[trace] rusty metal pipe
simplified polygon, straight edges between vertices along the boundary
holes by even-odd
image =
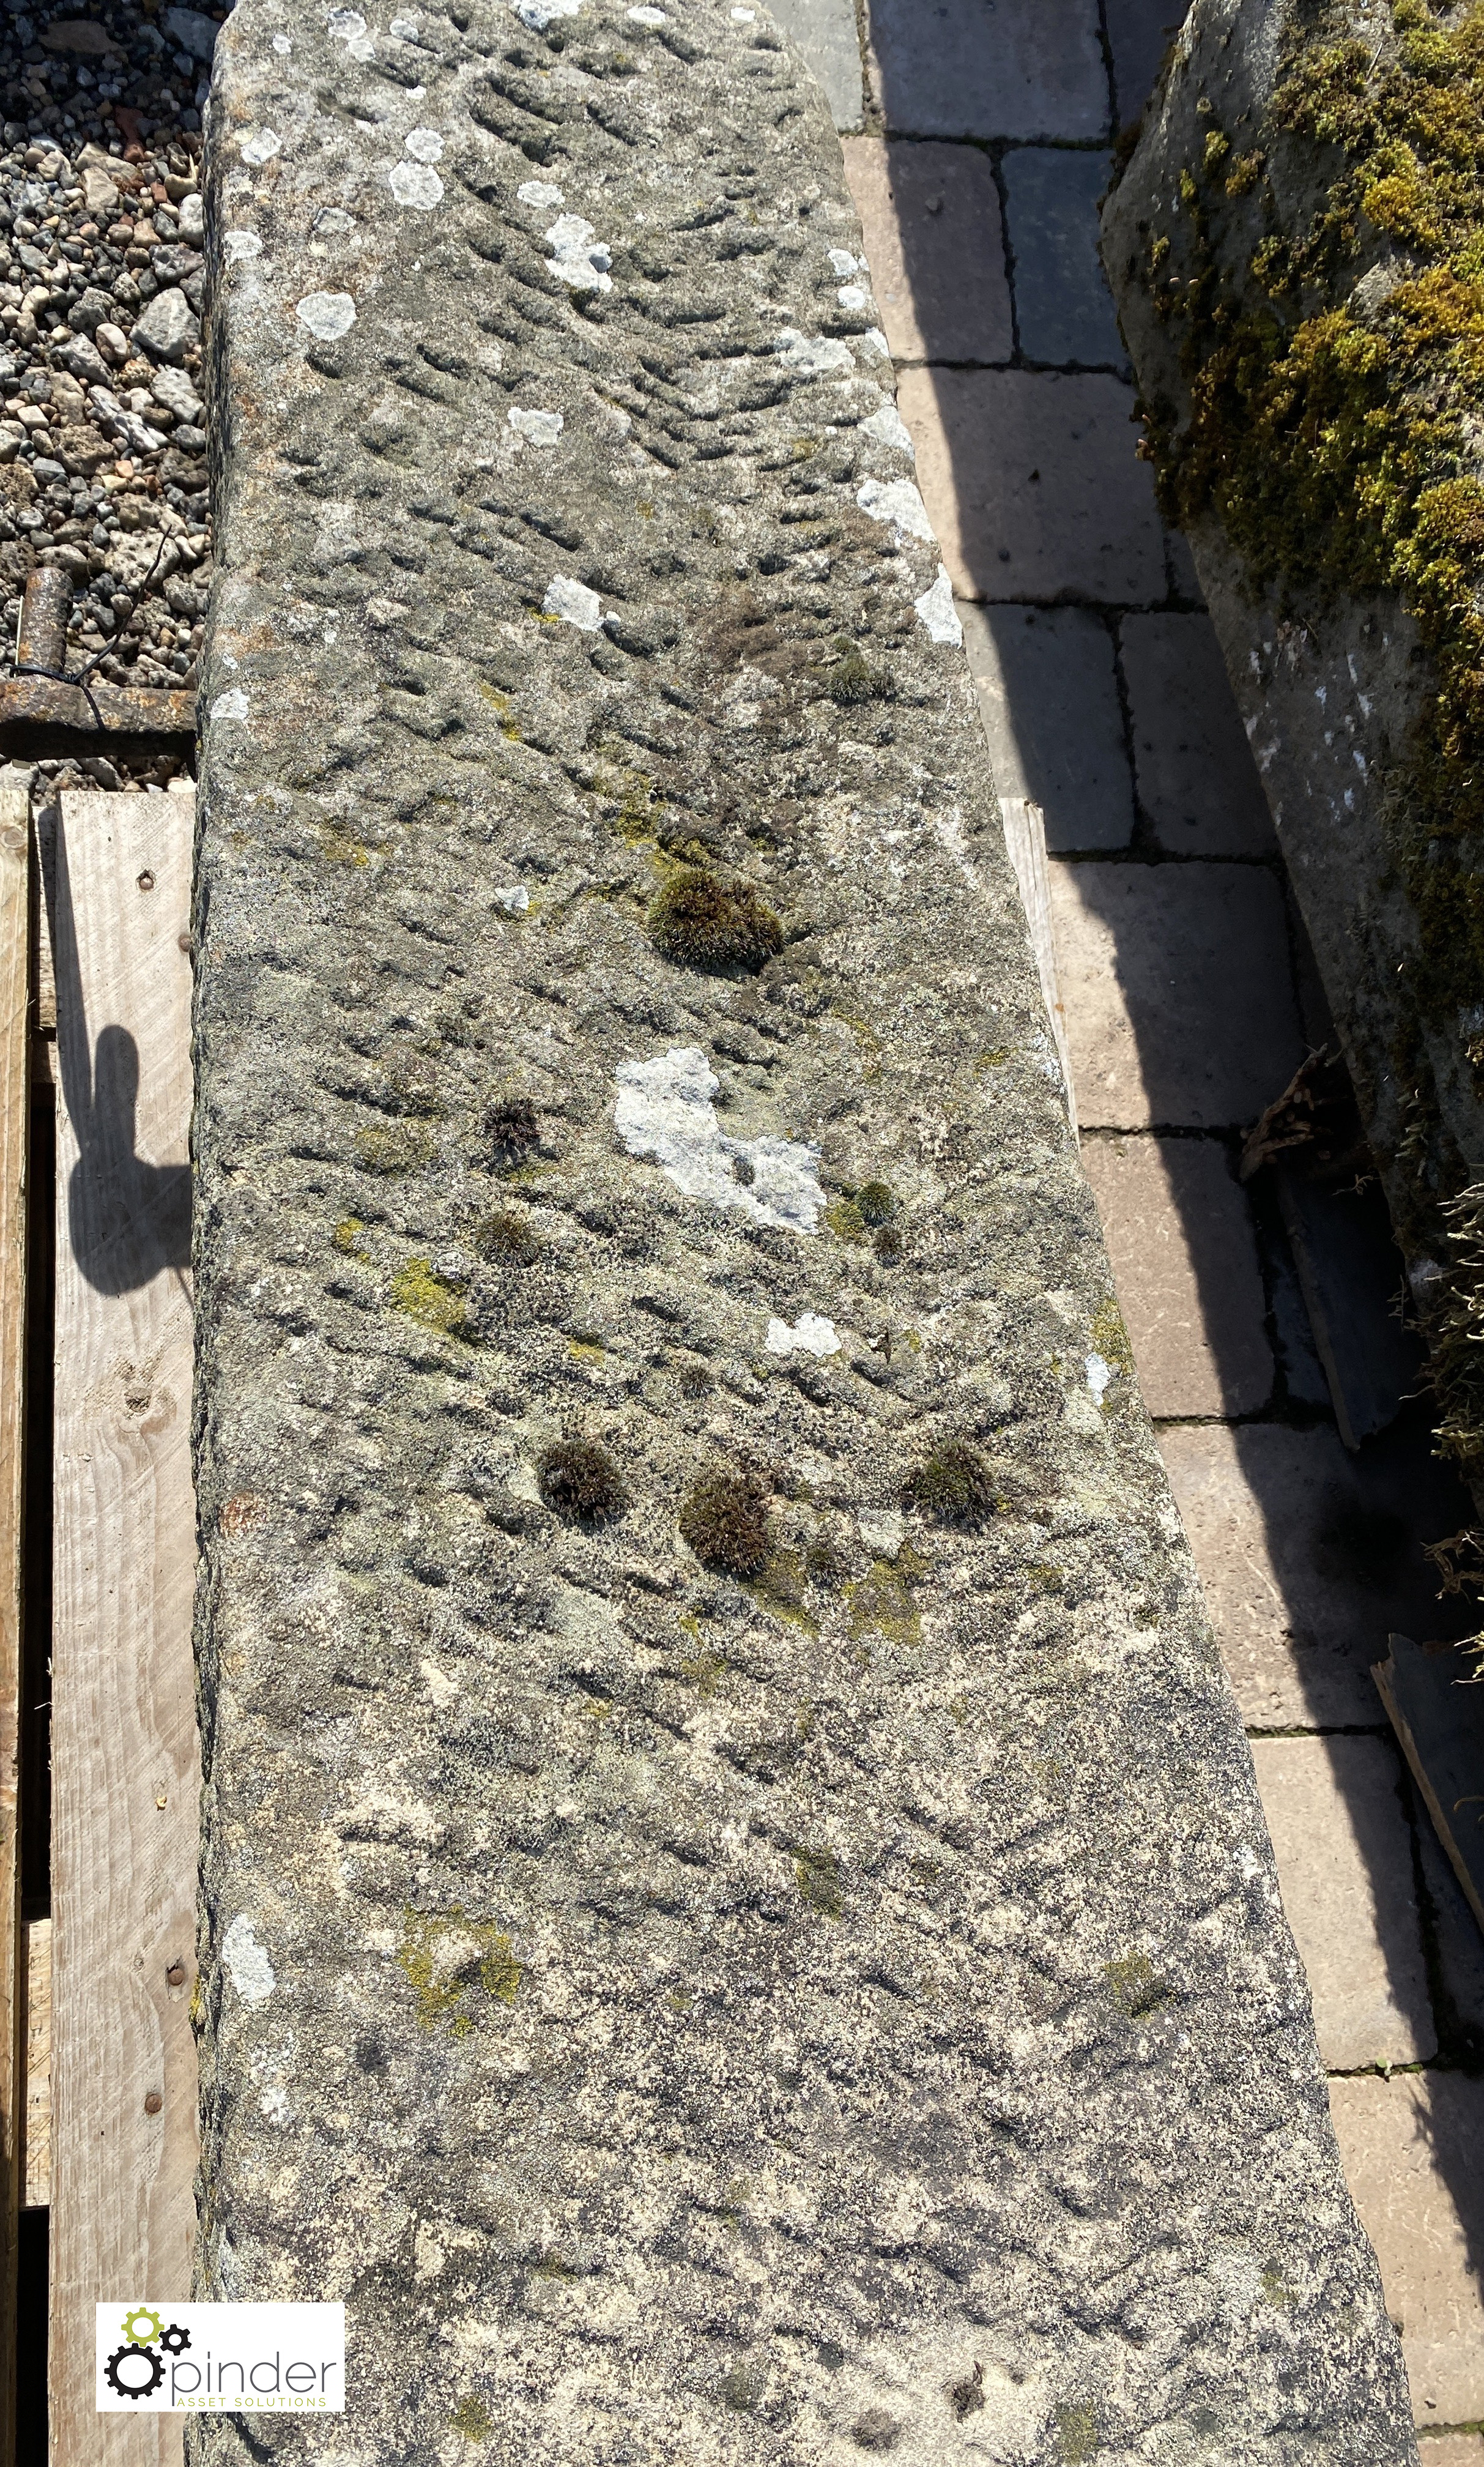
[[[17,669],[37,668],[55,673],[65,668],[68,626],[73,605],[73,587],[68,575],[58,567],[37,567],[26,580],[18,633],[16,662]]]

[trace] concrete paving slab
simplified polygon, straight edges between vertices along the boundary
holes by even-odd
[[[997,788],[1001,796],[1029,798],[1043,808],[1049,851],[1112,850],[1127,846],[1135,824],[1133,790],[1111,631],[1093,613],[1080,609],[963,603],[959,606],[966,650],[983,715]]]
[[[999,193],[990,158],[976,147],[937,143],[899,144],[865,136],[844,141],[846,180],[862,220],[874,294],[894,360],[1008,361],[1013,355],[1013,329]]]
[[[1158,866],[1057,860],[1050,867],[1051,906],[1079,1119],[1085,1128],[1218,1127],[1248,1125],[1293,1075],[1304,1052],[1291,983],[1281,897],[1271,876],[1260,869],[1218,863]]]
[[[1251,1743],[1258,1785],[1272,1842],[1284,1905],[1309,1980],[1321,2059],[1332,2072],[1425,2061],[1437,2052],[1413,1874],[1411,1832],[1402,1794],[1402,1764],[1390,1738],[1353,1736],[1258,1738]]]
[[[1187,539],[1181,532],[1167,532],[1165,539],[1166,558],[1171,594],[1177,600],[1198,610],[1204,608],[1203,597]]]
[[[1264,1330],[1264,1298],[1247,1202],[1220,1143],[1136,1137],[1086,1140],[1082,1158],[1098,1205],[1144,1402],[1154,1417],[1242,1414],[1260,1410],[1270,1397],[1274,1367]]]
[[[1484,2062],[1484,1936],[1414,1784],[1413,1802],[1421,1859],[1424,1913],[1431,1965],[1434,2008],[1442,2052],[1448,2059],[1477,2071]]]
[[[859,39],[853,0],[767,0],[770,11],[779,27],[791,36],[827,95],[836,128],[842,132],[859,130],[864,120],[864,87]]]
[[[898,404],[916,442],[919,483],[957,597],[987,601],[1071,599],[1118,604],[1158,602],[1166,594],[1163,544],[1149,465],[1135,459],[1131,390],[1113,375],[909,369],[901,380]]]
[[[1057,366],[1125,368],[1127,359],[1097,250],[1098,201],[1109,184],[1111,157],[1098,153],[1024,147],[1007,151],[1003,161],[1017,319],[1022,352],[1028,360]]]
[[[1110,102],[1095,0],[1038,0],[1034,8],[988,7],[980,0],[869,0],[868,16],[873,85],[889,132],[948,137],[1093,140],[1108,134]]]
[[[1420,2467],[1484,2467],[1484,2434],[1466,2432],[1453,2432],[1431,2436],[1419,2444]]]
[[[1162,847],[1180,855],[1241,856],[1270,853],[1276,844],[1270,811],[1228,681],[1215,631],[1205,615],[1158,613],[1129,616],[1120,626],[1120,650],[1128,694],[1139,798]]]
[[[1434,1584],[1384,1465],[1378,1479],[1347,1453],[1332,1427],[1297,1430],[1275,1424],[1164,1429],[1158,1442],[1193,1551],[1220,1649],[1248,1730],[1377,1726],[1385,1717],[1369,1669],[1384,1656],[1388,1634],[1435,1618]]]
[[[1180,0],[1106,0],[1108,31],[1113,54],[1116,126],[1120,129],[1138,121],[1154,84],[1164,54],[1187,13]]]
[[[1480,2300],[1484,2254],[1484,2082],[1452,2071],[1331,2081],[1332,2113],[1349,2187],[1380,2263],[1388,2311],[1400,2331],[1418,2425],[1468,2426],[1484,2419],[1484,2316]],[[1424,2467],[1438,2467],[1442,2450],[1427,2439],[1420,2445]]]

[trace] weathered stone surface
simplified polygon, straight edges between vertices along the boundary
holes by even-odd
[[[1054,366],[1108,367],[1126,371],[1126,356],[1097,250],[1097,203],[1108,185],[1110,169],[1107,156],[1064,148],[1019,147],[1008,151],[1003,160],[1019,337],[1022,351],[1028,360]]]
[[[1128,1129],[1158,1127],[1218,1128],[1248,1125],[1287,1084],[1303,1054],[1293,995],[1280,894],[1270,877],[1255,868],[1218,864],[1160,867],[1092,862],[1050,866],[1050,894],[1079,1118],[1084,1126]]]
[[[1142,1138],[1088,1139],[1083,1159],[1098,1206],[1142,1394],[1152,1416],[1160,1417],[1246,1414],[1262,1409],[1272,1393],[1273,1363],[1264,1325],[1264,1296],[1249,1211],[1225,1147],[1214,1142]]]
[[[203,2281],[231,2295],[345,2297],[355,2397],[344,2424],[216,2418],[191,2431],[197,2458],[578,2462],[800,2467],[857,2458],[1182,2461],[1218,2434],[1226,2459],[1368,2467],[1411,2456],[1399,2359],[1338,2169],[1305,1999],[1242,1741],[1144,1415],[1120,1370],[1108,1269],[1060,1102],[966,668],[895,429],[886,362],[832,256],[861,250],[822,99],[764,26],[721,8],[622,9],[419,11],[416,38],[302,18],[280,55],[275,0],[241,0],[219,35],[214,94],[214,391],[224,458],[209,674],[198,917],[201,1674],[206,1764]],[[704,904],[761,966],[686,964],[682,857],[753,887]],[[708,1524],[691,1485],[726,1473],[734,1576],[699,1564]],[[582,1475],[611,1513],[588,1528],[546,1504]],[[981,1527],[933,1522],[959,1486]]]
[[[1437,2040],[1428,1992],[1408,1822],[1401,1796],[1401,1757],[1389,1736],[1256,1738],[1252,1756],[1275,1852],[1286,1911],[1304,1960],[1322,2059],[1333,2072],[1419,2062],[1436,2055]]]
[[[1163,599],[1166,587],[1162,539],[1150,474],[1133,454],[1130,390],[1111,375],[936,369],[906,371],[900,387],[901,409],[916,442],[920,483],[956,593],[965,599],[994,601],[1065,598],[1116,603],[1147,603]]]
[[[908,144],[865,137],[847,140],[843,150],[851,194],[862,222],[876,298],[893,358],[978,362],[1008,361],[1013,356],[1014,337],[1000,199],[991,160],[977,147],[923,142]]]
[[[1055,852],[1117,849],[1129,844],[1135,821],[1131,775],[1116,677],[1113,636],[1096,614],[1083,609],[964,603],[960,609],[966,653],[979,696],[999,795],[1030,799],[1044,809],[1047,849]]]

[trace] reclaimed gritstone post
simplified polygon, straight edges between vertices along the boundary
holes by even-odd
[[[1479,679],[1484,654],[1484,472],[1477,275],[1484,146],[1484,10],[1416,0],[1195,0],[1103,219],[1103,257],[1140,388],[1167,514],[1185,528],[1344,1051],[1432,1360],[1444,1450],[1484,1496],[1484,1395],[1478,1339],[1484,1321],[1484,932],[1478,860],[1484,803]]]
[[[761,9],[541,0],[370,18],[241,0],[219,40],[210,144],[220,564],[209,646],[197,916],[198,1633],[206,1781],[201,2287],[221,2297],[346,2299],[351,2404],[344,2420],[198,2420],[197,2460],[848,2461],[1413,2458],[1401,2359],[1338,2165],[1307,2006],[1240,1731],[1137,1393],[1002,840],[950,593],[920,503],[825,105]]]

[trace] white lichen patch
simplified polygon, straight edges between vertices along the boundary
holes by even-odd
[[[228,229],[223,236],[223,252],[225,260],[228,265],[244,261],[259,257],[262,252],[262,241],[258,234],[248,229]]]
[[[536,209],[549,210],[560,209],[564,202],[564,193],[560,188],[549,182],[538,180],[531,180],[521,184],[516,192],[519,201]]]
[[[951,577],[940,562],[934,582],[913,601],[914,610],[934,644],[961,645],[963,638],[962,626],[955,609]]]
[[[667,12],[662,8],[651,6],[636,6],[628,9],[626,14],[631,21],[652,29],[667,23]]]
[[[241,2002],[253,2006],[265,2003],[274,1991],[277,1981],[266,1948],[259,1944],[252,1919],[244,1912],[232,1920],[221,1944],[221,1961]]]
[[[866,269],[863,265],[850,251],[832,247],[827,253],[830,266],[837,279],[843,280]]]
[[[557,617],[584,631],[596,633],[602,627],[602,614],[599,595],[574,578],[559,576],[552,577],[543,600],[543,614]]]
[[[210,718],[214,721],[245,721],[249,715],[249,697],[241,688],[235,687],[216,696],[210,706]]]
[[[856,1520],[861,1541],[874,1555],[890,1561],[895,1559],[901,1550],[905,1535],[905,1519],[901,1512],[890,1509],[864,1510]]]
[[[712,1103],[720,1083],[701,1050],[682,1047],[644,1062],[627,1062],[618,1068],[615,1126],[630,1155],[656,1163],[682,1192],[724,1209],[735,1209],[757,1221],[813,1234],[826,1201],[818,1177],[818,1148],[768,1134],[746,1142],[722,1135]]]
[[[441,158],[445,145],[443,137],[437,131],[427,127],[419,126],[409,131],[404,141],[404,151],[421,164],[435,164]]]
[[[870,519],[892,526],[899,541],[904,532],[931,542],[934,537],[922,497],[914,483],[905,479],[885,482],[867,478],[857,491],[856,503]]]
[[[888,360],[890,356],[889,345],[883,331],[878,328],[873,327],[866,329],[859,338],[860,348],[866,358]]]
[[[342,338],[356,322],[356,306],[353,298],[346,292],[316,291],[307,295],[297,304],[296,316],[303,325],[320,340],[328,342]]]
[[[563,431],[564,419],[560,413],[518,406],[511,409],[507,416],[508,424],[523,439],[533,445],[549,448],[556,444]]]
[[[444,194],[444,186],[438,172],[428,165],[416,162],[399,162],[389,174],[389,184],[399,204],[417,211],[429,212],[439,204]]]
[[[802,376],[853,373],[854,360],[848,346],[841,339],[821,336],[808,337],[794,328],[784,328],[777,336],[775,348],[786,368]]]
[[[331,38],[345,43],[349,57],[359,61],[369,61],[374,57],[374,41],[364,16],[352,10],[338,8],[328,12],[327,31]]]
[[[1091,1351],[1086,1357],[1085,1369],[1088,1388],[1095,1402],[1101,1407],[1108,1389],[1116,1375],[1114,1369],[1099,1352]]]
[[[841,1349],[841,1342],[834,1324],[828,1318],[806,1311],[802,1313],[792,1326],[777,1317],[770,1317],[765,1343],[767,1352],[781,1356],[804,1352],[822,1358]]]
[[[547,262],[548,270],[574,290],[611,291],[611,253],[608,244],[598,239],[595,227],[582,216],[562,214],[544,235],[553,253]]]
[[[342,236],[355,229],[354,218],[341,208],[328,207],[317,214],[311,228],[316,238]]]
[[[281,149],[282,140],[280,133],[270,128],[246,131],[237,142],[242,161],[254,167],[260,167],[278,155]]]
[[[494,903],[508,915],[519,915],[528,912],[530,904],[528,891],[523,883],[496,889],[493,894]]]
[[[838,304],[848,313],[857,314],[865,312],[870,304],[870,296],[867,290],[858,283],[851,283],[843,285],[837,292]]]
[[[545,33],[551,25],[560,19],[575,17],[580,13],[580,0],[516,0],[514,14],[531,31]]]
[[[911,460],[915,461],[915,448],[910,433],[894,403],[888,403],[860,423],[860,434],[881,444],[902,452]]]

